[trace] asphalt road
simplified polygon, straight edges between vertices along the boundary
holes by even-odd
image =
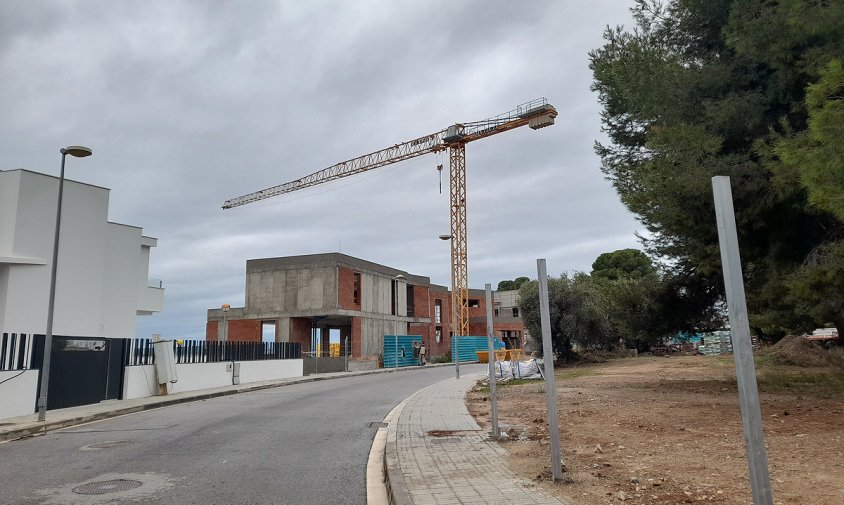
[[[417,390],[455,375],[452,366],[370,375],[299,384],[190,403],[87,424],[55,432],[40,437],[0,444],[0,504],[98,504],[115,503],[233,505],[260,504],[366,504],[365,477],[366,462],[377,425],[394,406]],[[483,366],[461,366],[461,371],[482,371]],[[109,483],[79,487],[92,481]]]

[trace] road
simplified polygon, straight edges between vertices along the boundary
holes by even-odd
[[[368,455],[377,425],[396,404],[417,390],[455,375],[451,366],[312,382],[211,399],[120,417],[58,431],[39,437],[0,444],[0,504],[96,504],[116,503],[232,505],[261,504],[366,504],[365,471]],[[90,481],[113,483],[79,488]],[[483,370],[483,366],[465,366],[466,372]]]

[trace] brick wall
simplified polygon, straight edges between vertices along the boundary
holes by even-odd
[[[338,280],[339,286],[339,305],[341,309],[356,310],[361,310],[360,297],[357,304],[354,303],[354,271],[344,267],[339,267]]]
[[[218,341],[218,321],[208,321],[206,324],[206,340],[211,341]]]
[[[301,351],[306,352],[311,350],[311,321],[307,318],[290,318],[290,331],[289,342],[301,343]]]
[[[471,300],[479,300],[479,307],[469,307],[468,310],[469,318],[482,317],[486,318],[486,303],[485,296],[481,295],[476,297],[471,292],[468,297]],[[477,334],[472,333],[473,337]],[[479,335],[486,335],[484,333]]]
[[[229,341],[262,342],[262,320],[245,320],[229,319],[227,326],[227,337]],[[223,321],[208,321],[206,324],[206,340],[211,341],[218,341],[218,333]]]
[[[229,341],[256,342],[262,342],[262,324],[261,320],[228,320],[228,326],[227,337]]]
[[[361,356],[361,335],[362,331],[361,320],[359,317],[352,317],[351,334],[351,353],[353,357],[357,356]]]
[[[451,345],[451,341],[450,337],[452,312],[451,311],[451,295],[447,292],[429,293],[428,316],[432,321],[430,325],[426,342],[429,356],[438,356],[446,354],[450,351]],[[440,300],[442,304],[441,309],[441,323],[436,323],[436,312],[435,308],[436,300]],[[441,342],[436,342],[436,328],[441,326],[442,332]]]
[[[427,286],[413,286],[412,290],[413,292],[413,301],[415,317],[431,317],[432,310],[431,306],[432,304],[430,300],[429,290]]]

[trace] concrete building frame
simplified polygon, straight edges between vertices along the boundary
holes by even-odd
[[[206,340],[222,340],[224,320],[227,327],[228,341],[260,341],[265,324],[275,325],[275,341],[301,343],[303,352],[314,352],[315,335],[319,335],[321,352],[328,352],[330,330],[339,330],[342,350],[348,337],[351,356],[373,358],[382,353],[383,335],[420,335],[431,356],[445,355],[450,351],[453,328],[451,317],[451,293],[447,287],[430,283],[430,278],[339,253],[320,254],[247,260],[246,268],[245,306],[230,308],[225,315],[221,309],[209,309],[207,315]],[[504,337],[509,346],[523,347],[525,331],[521,319],[513,316],[512,307],[508,317],[495,317],[494,328],[496,336]],[[470,289],[469,295],[470,335],[486,335],[485,291]]]

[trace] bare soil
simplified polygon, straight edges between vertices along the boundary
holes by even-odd
[[[499,422],[503,432],[512,427],[510,440],[501,442],[509,454],[510,466],[516,473],[576,505],[609,504],[680,504],[685,503],[752,504],[732,356],[631,357],[597,365],[558,370],[557,395],[566,483],[550,481],[550,454],[544,382],[498,387]],[[844,497],[844,371],[832,369],[785,366],[761,361],[757,366],[774,504],[843,505]],[[467,394],[466,404],[481,426],[489,430],[489,389],[479,386]]]

